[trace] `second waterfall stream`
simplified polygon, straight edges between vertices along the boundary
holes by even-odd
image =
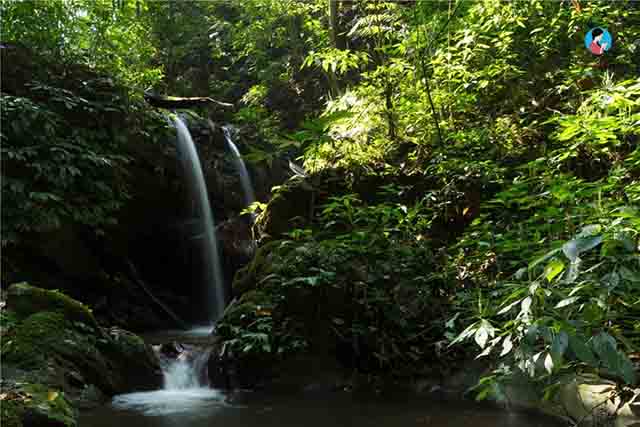
[[[226,141],[233,156],[233,161],[238,172],[243,190],[246,208],[256,201],[255,193],[251,181],[246,165],[237,147],[233,141],[232,134],[234,130],[232,126],[228,125],[223,127],[223,131]]]

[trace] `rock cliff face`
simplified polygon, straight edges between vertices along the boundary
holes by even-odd
[[[89,308],[64,294],[31,286],[25,283],[13,284],[8,290],[6,306],[2,313],[2,345],[0,351],[3,363],[2,395],[2,425],[25,426],[47,425],[76,426],[77,407],[89,406],[101,403],[106,397],[119,393],[155,389],[162,385],[162,374],[157,357],[142,339],[131,333],[118,328],[104,329],[99,326]]]
[[[118,227],[108,237],[106,247],[113,247],[116,254],[131,260],[138,266],[141,276],[157,291],[180,297],[169,301],[170,305],[189,320],[189,314],[206,312],[193,301],[199,301],[203,281],[199,274],[203,271],[198,240],[202,225],[191,209],[191,204],[172,140],[167,140],[162,147],[136,148],[137,152],[131,155],[133,159],[132,174],[133,191],[130,203],[122,209]],[[229,286],[235,272],[250,260],[253,249],[250,218],[238,218],[239,213],[246,207],[238,174],[234,166],[220,127],[204,120],[189,120],[188,125],[199,155],[217,228],[217,235],[225,278]],[[258,166],[248,164],[252,181],[260,184],[255,186],[258,200],[266,201],[270,196],[270,188],[286,179],[286,170],[282,165]],[[239,140],[237,144],[242,152],[247,152],[247,142]]]

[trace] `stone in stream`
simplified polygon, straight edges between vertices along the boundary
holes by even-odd
[[[184,347],[180,343],[174,342],[169,343],[165,343],[160,346],[159,351],[162,356],[172,359],[176,359],[184,352]]]

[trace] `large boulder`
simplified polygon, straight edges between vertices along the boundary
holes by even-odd
[[[278,188],[269,202],[265,210],[257,219],[255,226],[258,234],[262,241],[281,238],[286,233],[297,227],[301,227],[310,222],[316,202],[316,198],[314,186],[307,180],[300,177],[296,176]]]
[[[104,329],[99,326],[89,308],[59,292],[37,288],[26,283],[11,285],[7,293],[7,312],[2,315],[3,321],[11,319],[4,329],[0,351],[3,364],[3,388],[25,383],[34,385],[20,392],[34,394],[31,390],[47,390],[48,400],[52,405],[60,395],[60,406],[67,400],[78,405],[97,404],[106,396],[133,391],[155,389],[162,385],[162,374],[158,359],[150,348],[143,340],[133,334],[117,328]],[[66,418],[62,424],[48,423],[33,424],[30,420],[33,416],[46,417],[47,411],[39,411],[35,416],[30,409],[38,399],[21,399],[17,397],[11,400],[11,413],[2,411],[3,424],[14,418],[21,418],[23,424],[13,425],[76,425]],[[70,415],[64,411],[72,421],[75,416],[74,410]]]

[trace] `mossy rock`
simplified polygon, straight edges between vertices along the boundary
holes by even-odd
[[[158,359],[142,339],[129,332],[116,328],[106,331],[99,327],[88,308],[80,303],[56,291],[48,291],[22,283],[9,287],[11,301],[10,310],[4,314],[15,319],[3,333],[0,354],[4,367],[9,367],[14,379],[32,382],[41,382],[68,392],[71,397],[80,396],[86,387],[93,385],[106,395],[158,388],[162,383],[162,374]]]
[[[315,199],[314,192],[315,191],[311,184],[306,180],[299,177],[294,177],[278,188],[264,210],[256,220],[255,227],[262,241],[282,238],[284,234],[297,227],[305,225],[310,218],[313,203]]]
[[[142,339],[126,331],[118,330],[118,334],[97,334],[81,322],[71,322],[59,313],[42,312],[31,315],[10,331],[2,342],[1,353],[4,362],[23,370],[38,370],[45,371],[53,364],[58,374],[47,380],[61,386],[65,386],[64,374],[68,371],[77,372],[86,383],[95,385],[103,392],[109,395],[137,390],[152,389],[161,386],[161,372],[157,359]]]
[[[10,285],[7,294],[7,308],[15,313],[18,319],[23,319],[35,313],[46,311],[60,313],[67,319],[71,321],[81,322],[99,331],[99,327],[89,308],[78,301],[71,298],[56,290],[48,290],[32,286],[25,282]]]
[[[51,352],[56,350],[64,344],[66,340],[72,339],[73,334],[64,316],[59,313],[45,311],[31,315],[10,330],[2,343],[1,351],[3,362],[11,364],[23,369],[38,368],[45,365],[48,357],[51,357]]]
[[[0,338],[3,337],[6,332],[13,327],[18,323],[17,317],[14,312],[5,310],[0,310]]]
[[[150,347],[137,335],[119,328],[108,329],[108,340],[104,342],[98,342],[98,347],[112,368],[112,377],[119,393],[134,390],[149,390],[158,388],[162,386],[162,371],[157,357]]]
[[[68,427],[75,427],[77,423],[77,413],[63,392],[40,384],[26,383],[9,383],[3,382],[2,391],[0,398],[0,424],[4,427],[29,427],[33,426]]]
[[[272,241],[261,246],[256,252],[254,257],[251,262],[244,267],[238,270],[235,275],[233,281],[233,287],[234,295],[241,295],[250,290],[255,289],[260,279],[270,274],[274,256],[277,252],[279,256],[283,254],[288,250],[283,246],[281,241]]]

